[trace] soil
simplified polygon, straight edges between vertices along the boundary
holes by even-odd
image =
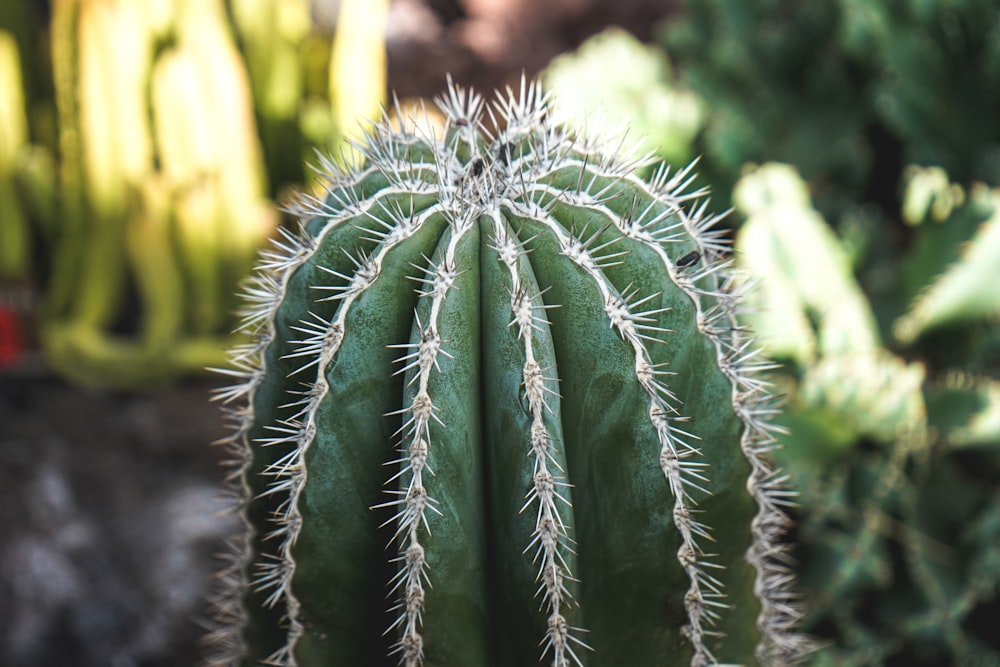
[[[208,444],[226,434],[219,408],[208,399],[216,380],[199,378],[147,395],[88,390],[61,380],[41,366],[16,374],[0,374],[0,667],[166,667],[198,664],[207,591],[225,538],[240,528],[221,496],[223,451]],[[461,83],[486,91],[538,72],[554,55],[572,48],[607,25],[620,24],[642,38],[650,38],[653,27],[675,4],[661,0],[398,0],[392,4],[389,29],[390,85],[402,97],[431,97],[443,89],[447,70]]]

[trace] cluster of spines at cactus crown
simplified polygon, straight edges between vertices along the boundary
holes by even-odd
[[[291,210],[304,220],[324,219],[326,230],[365,216],[378,221],[376,251],[351,256],[356,269],[351,275],[336,273],[340,285],[321,297],[341,302],[332,320],[314,316],[294,327],[301,336],[292,355],[302,361],[295,374],[306,378],[295,416],[269,427],[274,436],[266,442],[247,443],[253,420],[252,400],[265,375],[265,351],[276,334],[276,315],[291,275],[313,255],[326,231],[284,232],[264,254],[255,274],[246,284],[243,329],[253,334],[253,342],[234,351],[228,373],[238,381],[217,395],[229,408],[235,427],[229,441],[236,455],[233,478],[237,486],[248,468],[250,446],[291,443],[290,454],[271,466],[269,492],[284,498],[271,538],[281,542],[280,557],[259,570],[254,581],[246,582],[247,566],[239,554],[228,571],[234,585],[218,602],[220,621],[215,637],[225,661],[239,651],[240,589],[247,585],[268,589],[271,604],[285,606],[288,643],[269,663],[294,665],[293,646],[301,633],[291,581],[295,566],[291,551],[301,524],[297,502],[308,475],[304,461],[315,430],[315,409],[328,389],[325,371],[343,339],[343,320],[353,301],[378,279],[386,253],[417,230],[432,212],[446,217],[452,229],[452,245],[440,260],[412,276],[422,297],[432,300],[419,342],[402,346],[399,365],[418,388],[412,404],[401,407],[401,466],[410,483],[395,501],[400,569],[394,588],[400,613],[391,631],[398,634],[401,665],[421,664],[420,619],[423,587],[429,578],[417,529],[434,506],[423,485],[434,410],[424,388],[447,344],[436,335],[435,318],[459,271],[450,253],[462,234],[483,217],[494,221],[488,241],[511,276],[511,319],[528,358],[523,378],[525,404],[532,420],[535,484],[525,501],[537,516],[536,542],[524,547],[537,550],[539,593],[550,627],[541,644],[553,665],[572,665],[587,648],[576,629],[563,622],[561,609],[572,602],[563,581],[572,576],[559,556],[572,542],[561,525],[560,472],[547,453],[546,414],[558,382],[534,361],[533,331],[547,320],[541,294],[522,284],[518,267],[526,250],[500,220],[501,207],[544,223],[559,202],[608,211],[608,225],[659,254],[672,279],[695,303],[698,330],[714,343],[720,368],[731,381],[733,407],[745,425],[740,448],[752,467],[747,485],[760,507],[752,525],[754,542],[746,556],[757,570],[757,593],[761,600],[759,657],[767,664],[802,652],[802,639],[793,631],[800,614],[791,590],[792,576],[779,538],[787,524],[785,479],[768,465],[766,453],[774,444],[773,401],[761,373],[769,368],[737,321],[737,297],[725,239],[706,210],[705,191],[689,189],[693,179],[689,168],[673,173],[662,167],[645,183],[635,175],[649,159],[622,157],[621,141],[591,138],[565,129],[551,117],[550,102],[538,84],[525,83],[488,107],[480,97],[452,85],[438,103],[445,118],[444,140],[424,123],[383,118],[358,148],[365,158],[361,166],[345,168],[324,160],[325,189],[320,196],[302,196]],[[698,523],[689,489],[701,486],[703,472],[696,449],[670,415],[678,413],[662,369],[651,363],[646,346],[662,332],[648,323],[657,312],[642,310],[649,295],[617,292],[601,271],[618,259],[615,248],[596,243],[598,229],[570,229],[550,224],[564,255],[592,276],[605,298],[605,311],[613,328],[634,348],[636,377],[648,393],[650,417],[660,437],[660,464],[675,500],[674,521],[684,543],[676,556],[689,574],[687,635],[695,649],[693,664],[714,664],[706,642],[717,607],[725,605],[701,543],[710,539],[708,527]],[[366,192],[360,185],[373,174],[380,175],[383,188],[435,200],[420,212],[380,203],[377,192]],[[627,215],[611,214],[604,204],[620,194],[616,181],[642,192],[657,206],[632,206]],[[564,167],[568,160],[581,163],[579,182],[561,190],[539,185],[539,175]],[[694,248],[682,254],[667,250],[675,242]],[[592,174],[613,185],[596,187]]]

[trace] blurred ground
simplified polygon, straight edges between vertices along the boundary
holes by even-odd
[[[207,400],[215,380],[193,380],[158,393],[141,396],[84,390],[61,381],[41,369],[0,378],[0,667],[181,667],[198,664],[199,619],[205,614],[204,598],[225,536],[238,529],[234,518],[222,516],[220,450],[207,444],[224,434],[219,408]],[[484,92],[536,73],[552,58],[610,24],[622,25],[644,39],[674,3],[662,0],[396,0],[389,24],[390,85],[402,97],[429,97],[441,91],[449,70],[459,82]]]
[[[213,558],[225,536],[236,528],[235,518],[221,515],[219,449],[207,444],[223,434],[216,406],[208,403],[209,385],[206,381],[189,382],[154,395],[139,396],[82,390],[46,376],[15,381],[0,376],[0,523],[3,527],[0,556],[0,665],[7,667],[110,667],[188,665],[196,664],[199,615],[214,567]]]

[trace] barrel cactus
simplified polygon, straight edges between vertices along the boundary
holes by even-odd
[[[617,145],[568,131],[554,120],[549,100],[537,84],[524,83],[491,105],[454,85],[438,102],[445,119],[442,133],[384,119],[367,136],[362,166],[341,169],[331,162],[324,192],[298,200],[299,229],[285,234],[263,258],[246,291],[245,325],[255,342],[233,353],[235,385],[218,393],[231,410],[237,481],[249,530],[228,572],[233,584],[218,602],[219,665],[550,665],[785,664],[795,662],[805,643],[793,630],[798,614],[781,534],[786,523],[784,478],[766,460],[774,439],[774,402],[759,374],[766,365],[735,318],[739,310],[724,240],[687,171],[658,170],[646,183],[634,174],[645,159],[622,157]]]

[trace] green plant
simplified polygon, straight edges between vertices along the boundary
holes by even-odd
[[[124,0],[109,2],[62,0],[53,4],[47,40],[18,32],[22,50],[39,41],[51,45],[51,53],[22,53],[22,63],[50,63],[53,97],[36,93],[45,86],[26,77],[36,91],[27,115],[29,140],[13,173],[17,198],[35,228],[20,255],[39,259],[32,268],[40,292],[39,335],[49,363],[58,371],[83,383],[124,387],[146,387],[215,362],[231,343],[233,288],[249,269],[256,252],[277,224],[277,215],[265,197],[265,181],[245,73],[229,33],[222,1],[149,3]],[[38,7],[15,1],[21,14],[37,20]]]
[[[29,228],[26,216],[15,192],[13,175],[27,143],[27,128],[19,52],[16,43],[9,32],[0,29],[0,219],[4,220],[0,228],[0,280],[26,277],[29,268],[28,253]]]
[[[766,460],[773,443],[773,403],[759,372],[768,367],[734,319],[740,305],[731,287],[726,248],[686,170],[670,175],[662,168],[645,183],[634,174],[645,162],[621,156],[618,144],[581,136],[552,123],[547,100],[535,84],[490,106],[453,86],[439,105],[447,119],[441,140],[416,124],[380,124],[367,139],[364,168],[331,170],[324,194],[300,202],[301,227],[266,254],[248,288],[245,327],[256,340],[234,352],[235,386],[220,392],[236,423],[232,443],[249,531],[229,574],[233,585],[219,603],[222,663],[464,665],[635,665],[794,663],[806,644],[793,628],[798,613],[780,535],[785,526],[783,478]]]
[[[629,132],[643,147],[668,164],[689,163],[695,156],[692,144],[705,119],[706,111],[699,96],[679,85],[665,53],[653,46],[643,44],[621,28],[610,28],[589,39],[575,51],[558,57],[540,74],[543,84],[552,91],[560,106],[569,115],[568,122],[577,123],[582,127],[592,127],[596,119],[606,123],[627,125]]]
[[[302,162],[306,144],[335,148],[348,144],[338,127],[345,114],[354,122],[377,114],[385,88],[382,28],[386,3],[347,1],[341,3],[340,38],[334,40],[311,25],[308,0],[57,0],[49,18],[37,2],[7,0],[0,11],[0,213],[0,277],[31,283],[38,296],[38,337],[51,367],[81,383],[132,389],[150,387],[223,362],[223,351],[242,338],[233,335],[236,286],[251,268],[255,255],[280,220],[270,198],[283,187],[303,181]],[[334,75],[345,70],[363,79],[365,87]]]
[[[939,168],[910,168],[906,174],[901,218],[914,229],[915,241],[908,253],[886,253],[881,226],[864,226],[851,232],[872,234],[870,242],[845,244],[814,210],[805,184],[792,167],[768,164],[743,176],[734,195],[738,210],[747,217],[735,244],[742,268],[760,284],[754,296],[755,314],[748,317],[769,354],[785,365],[771,377],[789,397],[789,407],[777,420],[786,427],[777,456],[801,490],[797,544],[806,604],[806,628],[830,644],[816,653],[815,665],[886,665],[997,664],[1000,652],[994,629],[1000,591],[1000,406],[1000,305],[996,272],[1000,262],[1000,193],[980,185],[967,190],[951,182]],[[869,263],[869,254],[878,260],[860,272],[881,288],[863,291],[854,274]],[[870,252],[852,253],[850,247],[868,247]]]
[[[873,200],[892,216],[897,211],[896,187],[901,169],[906,164],[940,165],[959,183],[978,181],[1000,185],[1000,57],[1000,17],[992,0],[950,0],[942,3],[923,0],[702,0],[686,3],[682,16],[666,25],[662,41],[675,64],[681,81],[699,94],[710,113],[695,150],[704,156],[700,167],[717,192],[730,193],[745,163],[781,162],[795,165],[811,188],[818,209],[834,221],[858,199]]]
[[[360,120],[377,118],[386,96],[385,24],[388,7],[388,0],[345,0],[339,3],[334,34],[330,35],[312,22],[310,0],[227,0],[238,43],[246,61],[265,160],[276,195],[286,188],[300,185],[310,174],[302,165],[313,161],[315,147],[335,153],[347,147]]]

